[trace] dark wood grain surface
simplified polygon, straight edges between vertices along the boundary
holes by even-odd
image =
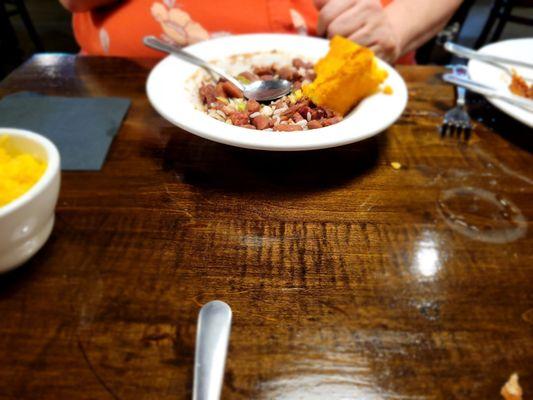
[[[0,96],[25,89],[50,94],[85,96],[126,96],[134,102],[100,172],[64,172],[55,228],[45,247],[24,267],[0,277],[0,399],[188,399],[191,395],[196,320],[200,305],[216,298],[227,302],[235,312],[222,398],[226,399],[498,399],[500,387],[516,370],[528,399],[533,395],[533,240],[529,230],[533,216],[532,131],[480,102],[471,113],[481,119],[468,143],[440,137],[437,130],[443,114],[454,102],[454,90],[440,81],[437,67],[400,67],[411,97],[403,117],[385,133],[364,142],[329,150],[300,153],[269,153],[237,149],[200,139],[167,123],[149,106],[143,86],[153,61],[42,55],[32,59],[0,84]],[[392,168],[391,161],[401,163],[401,169]]]

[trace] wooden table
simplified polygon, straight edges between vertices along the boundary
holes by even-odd
[[[530,130],[482,104],[471,112],[491,124],[478,123],[469,143],[439,136],[437,129],[443,114],[454,102],[454,91],[439,80],[440,67],[399,68],[409,85],[410,101],[402,118],[387,131],[371,140],[331,150],[284,154],[243,150],[206,141],[170,125],[150,107],[143,88],[153,61],[44,55],[33,58],[0,85],[0,95],[22,90],[74,96],[126,96],[134,102],[100,172],[64,172],[54,231],[45,247],[25,266],[0,278],[0,399],[187,399],[191,396],[196,320],[200,305],[216,298],[227,302],[235,312],[222,399],[499,399],[499,389],[512,372],[518,372],[527,398],[533,397],[533,237],[528,231],[533,217],[533,184]]]

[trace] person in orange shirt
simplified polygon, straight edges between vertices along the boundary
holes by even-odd
[[[225,0],[208,1],[196,0],[59,0],[67,9],[73,12],[73,25],[75,36],[80,46],[82,54],[136,57],[162,57],[162,54],[142,45],[142,38],[147,35],[156,35],[176,45],[184,46],[221,35],[266,32],[280,32],[331,37],[338,34],[370,48],[380,57],[390,62],[414,63],[413,51],[441,30],[462,0],[429,1],[425,0]]]

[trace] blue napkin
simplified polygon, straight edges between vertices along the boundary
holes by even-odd
[[[102,167],[110,145],[119,128],[132,101],[123,98],[103,97],[82,98],[70,97],[48,96],[30,92],[20,92],[4,97],[0,102],[0,127],[7,127],[31,130],[49,138],[58,148],[61,156],[62,170],[98,170]]]

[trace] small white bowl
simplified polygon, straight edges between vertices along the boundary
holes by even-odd
[[[0,136],[9,136],[9,142],[22,151],[30,154],[47,163],[47,167],[43,175],[26,193],[9,203],[0,207],[0,273],[16,268],[33,256],[44,244],[50,235],[54,222],[54,211],[57,201],[60,184],[60,158],[58,150],[52,142],[40,135],[29,131],[10,128],[0,128]]]

